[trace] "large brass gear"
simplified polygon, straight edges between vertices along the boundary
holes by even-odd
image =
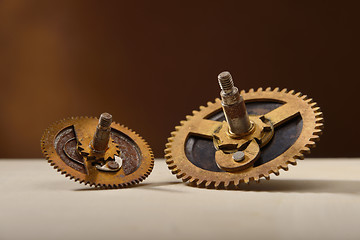
[[[222,101],[216,98],[215,102],[208,102],[206,106],[201,106],[199,111],[193,111],[192,115],[186,116],[186,120],[180,122],[181,126],[177,126],[166,144],[165,157],[169,168],[176,177],[195,186],[210,188],[237,188],[242,183],[248,183],[252,181],[259,182],[261,178],[270,179],[270,174],[279,175],[279,169],[288,170],[288,164],[296,165],[297,159],[304,159],[304,154],[310,153],[310,148],[315,147],[315,142],[319,140],[319,136],[322,132],[323,124],[322,112],[315,102],[310,98],[294,91],[266,88],[266,91],[261,88],[255,91],[251,88],[248,92],[242,91],[240,93],[244,100],[252,123],[256,120],[265,124],[268,132],[273,131],[274,136],[266,140],[259,156],[254,157],[255,161],[251,165],[242,164],[240,168],[228,168],[232,170],[227,171],[226,166],[219,167],[222,157],[217,158],[216,154],[220,152],[227,159],[226,150],[220,151],[217,145],[217,135],[221,135],[225,119],[222,109]],[[257,130],[251,130],[248,136],[237,139],[226,137],[223,130],[222,138],[233,143],[238,143],[248,137],[247,146],[251,146],[255,138],[260,148],[262,144],[259,135],[251,137]],[[249,153],[255,155],[257,150],[254,146]],[[238,164],[232,160],[232,164]]]
[[[73,117],[56,122],[46,129],[41,140],[41,146],[43,154],[52,166],[67,177],[79,182],[93,186],[104,188],[117,188],[126,187],[141,182],[151,173],[154,163],[154,157],[152,151],[146,141],[136,133],[130,129],[113,121],[109,126],[110,130],[110,140],[106,151],[102,154],[90,150],[90,143],[98,124],[98,119],[89,117]],[[120,165],[117,164],[120,160]]]

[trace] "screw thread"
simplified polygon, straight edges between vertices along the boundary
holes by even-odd
[[[229,93],[233,91],[234,85],[231,74],[228,72],[227,71],[220,73],[218,76],[218,81],[221,88],[225,93]]]
[[[110,126],[112,122],[112,115],[108,113],[102,113],[100,116],[99,121],[99,125],[102,127],[106,128],[110,127]]]

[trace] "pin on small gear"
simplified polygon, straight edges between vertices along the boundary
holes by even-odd
[[[261,178],[270,179],[270,174],[279,175],[279,169],[288,170],[288,164],[296,165],[296,159],[304,159],[304,154],[308,154],[318,140],[323,128],[323,117],[319,107],[311,98],[298,92],[271,88],[245,91],[240,91],[235,87],[230,72],[223,72],[217,77],[221,88],[221,100],[217,99],[213,102],[208,102],[207,106],[201,106],[199,111],[195,111],[177,126],[166,144],[165,156],[168,167],[176,177],[197,187],[216,188],[237,188],[242,183],[248,183],[252,181],[259,182]]]
[[[51,165],[60,172],[70,178],[89,185],[104,188],[117,188],[124,187],[141,182],[151,173],[154,163],[154,157],[152,151],[143,138],[133,131],[124,126],[112,121],[112,116],[108,113],[102,113],[99,119],[86,117],[73,117],[56,122],[46,129],[41,140],[41,146],[43,154]]]

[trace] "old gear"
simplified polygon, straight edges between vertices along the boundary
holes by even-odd
[[[41,145],[42,151],[49,163],[58,171],[76,181],[93,186],[107,188],[117,188],[124,187],[141,182],[151,173],[154,164],[154,160],[153,154],[148,144],[136,133],[122,125],[112,122],[111,114],[103,113],[100,118],[100,122],[97,118],[81,117],[73,117],[56,122],[46,129],[41,140]]]
[[[288,164],[296,165],[296,159],[304,159],[304,154],[308,154],[318,140],[323,128],[323,120],[321,110],[313,100],[305,95],[292,91],[267,88],[266,90],[260,88],[255,91],[251,89],[247,92],[241,91],[240,95],[246,104],[245,115],[249,114],[249,124],[247,132],[240,134],[234,134],[225,120],[232,116],[224,116],[224,103],[219,99],[208,103],[206,107],[201,106],[199,111],[193,111],[192,115],[186,116],[186,120],[180,122],[181,126],[177,126],[166,144],[165,157],[169,168],[176,177],[195,186],[210,188],[228,188],[237,187],[242,183],[257,182],[262,178],[269,179],[271,174],[279,175],[279,169],[288,170]]]

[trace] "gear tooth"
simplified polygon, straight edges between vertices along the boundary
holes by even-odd
[[[284,171],[288,171],[288,166],[286,165],[282,165],[280,166],[282,170],[283,168]]]
[[[318,106],[317,102],[313,101],[311,103],[307,103],[309,104],[311,108],[313,108],[314,111],[317,106],[318,108]]]
[[[169,165],[174,163],[174,160],[170,158],[169,157],[166,161],[167,164]]]
[[[249,178],[245,178],[242,180],[245,184],[249,184],[250,180]]]
[[[324,125],[323,123],[316,123],[315,125],[315,129],[323,129]]]
[[[279,92],[280,91],[279,87],[275,87],[277,88],[274,88],[273,92]]]
[[[310,141],[312,141],[316,142],[320,140],[320,136],[316,135],[313,135],[310,137]]]
[[[170,133],[172,137],[175,137],[176,135],[176,131],[178,131],[178,128],[177,130]]]
[[[295,154],[294,159],[304,160],[302,159],[304,159],[304,155],[301,153],[300,153],[296,155]]]
[[[314,101],[312,98],[308,98],[304,101],[311,105],[312,103],[313,105]]]
[[[192,113],[194,115],[198,114],[200,112],[196,110],[193,110]]]
[[[322,118],[323,117],[323,113],[321,112],[316,112],[315,115],[316,118]]]
[[[297,165],[297,161],[296,161],[295,157],[287,161],[287,163],[292,165],[295,166]]]
[[[310,154],[311,151],[310,150],[308,147],[305,147],[301,149],[300,152],[300,153],[305,154]]]
[[[235,186],[234,181],[226,181],[224,184],[224,188],[226,189],[230,189],[234,187]]]
[[[200,111],[204,110],[206,107],[205,106],[201,106],[199,107]]]
[[[302,93],[300,92],[296,92],[294,95],[298,97],[301,97],[302,95]]]
[[[169,149],[165,149],[164,152],[166,155],[171,153],[171,150]]]
[[[172,143],[174,139],[174,137],[169,137],[168,140],[169,143]]]
[[[194,116],[191,115],[186,115],[186,119],[189,120]]]
[[[182,176],[182,180],[185,182],[188,182],[191,178],[191,176],[185,176],[183,178]]]
[[[196,184],[199,180],[198,178],[193,178],[193,176],[190,180],[189,178],[189,182],[192,184]]]
[[[306,95],[302,95],[301,98],[302,99],[305,101],[310,98]]]
[[[310,140],[305,146],[309,148],[314,148],[316,143],[315,142]]]
[[[279,92],[283,93],[287,93],[288,91],[288,89],[286,88],[283,89]]]
[[[176,174],[180,172],[180,170],[176,168],[174,170],[173,168],[171,172],[173,172],[171,173],[175,175]]]
[[[215,183],[214,181],[209,181],[205,182],[205,188],[213,188]]]
[[[317,129],[312,133],[315,135],[321,136],[320,135],[322,134],[322,130],[318,129]]]
[[[254,91],[253,87],[252,89],[251,87],[248,92],[249,93],[253,93]]]
[[[279,170],[278,169],[274,169],[272,170],[268,173],[272,173],[276,175],[277,176],[279,176]]]
[[[167,155],[166,153],[164,157],[167,159],[170,159],[172,156],[169,152]]]
[[[252,179],[256,182],[259,183],[260,181],[260,177],[258,176],[256,176]]]
[[[291,90],[287,93],[293,95],[295,94],[295,91],[293,90]]]
[[[168,169],[171,170],[172,170],[177,167],[174,163],[173,165],[174,161],[170,162],[172,163],[168,163]]]
[[[208,100],[207,105],[208,107],[214,104],[213,102],[209,101]]]
[[[323,117],[316,117],[316,123],[318,123],[322,125],[323,127],[324,119]]]
[[[206,181],[199,179],[198,178],[196,182],[194,182],[194,186],[195,185],[200,188],[204,188],[205,187],[205,183]]]
[[[184,120],[180,121],[181,126],[183,126],[186,122],[187,121]]]
[[[216,98],[214,103],[216,104],[217,103],[221,103],[221,99],[220,98]]]
[[[262,92],[264,90],[262,89],[264,88],[260,87],[255,91],[258,92]]]
[[[242,95],[246,94],[246,91],[245,90],[241,90],[240,93],[240,95]]]
[[[271,87],[267,87],[265,90],[266,92],[270,92],[271,91]]]
[[[214,187],[217,189],[223,189],[224,187],[224,181],[217,181],[216,183],[215,181]]]
[[[168,143],[165,144],[166,148],[171,148],[172,146],[172,144],[168,142]]]
[[[238,188],[241,184],[242,181],[240,179],[236,179],[233,181],[235,188]]]
[[[182,181],[186,182],[184,180],[184,177],[187,175],[183,172],[179,171],[176,175],[176,176],[179,180],[181,177]]]

